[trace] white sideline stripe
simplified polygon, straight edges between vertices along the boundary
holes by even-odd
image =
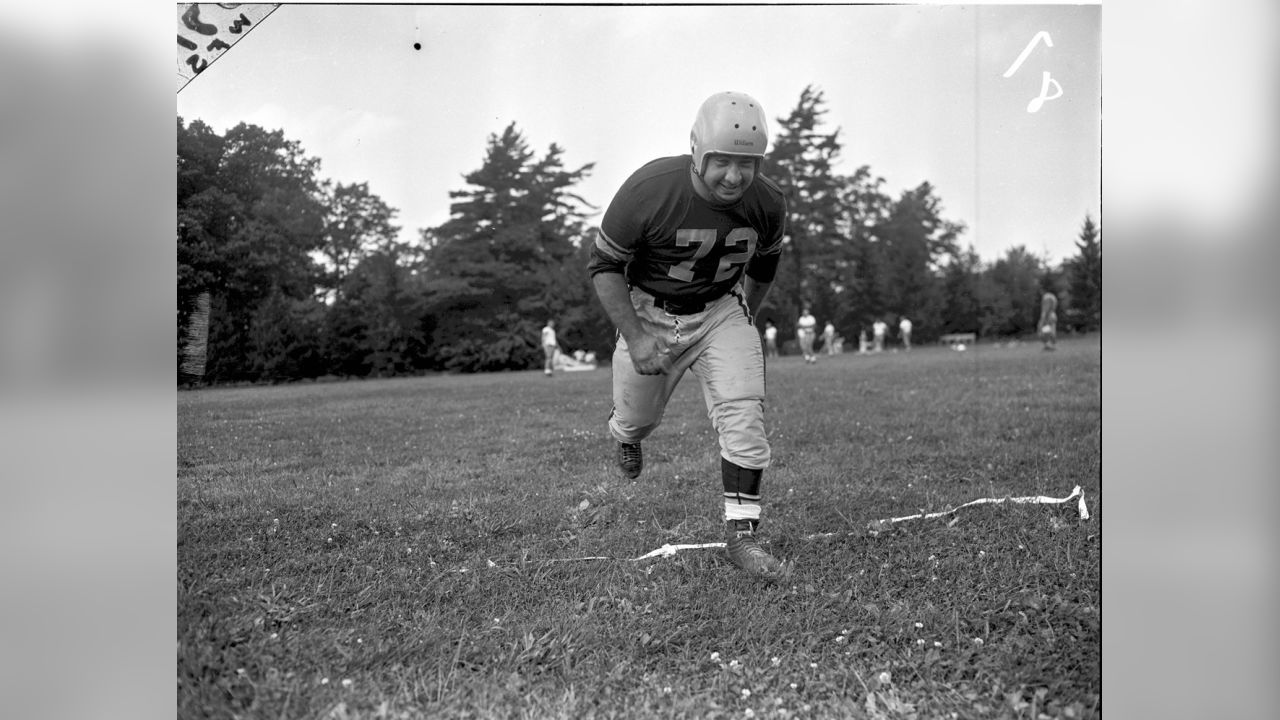
[[[1076,486],[1067,497],[1057,498],[1045,496],[1009,497],[999,498],[982,498],[971,501],[950,510],[931,513],[920,513],[915,515],[872,521],[868,527],[873,531],[888,524],[918,519],[930,519],[951,515],[964,508],[978,505],[1011,503],[1022,504],[1063,504],[1076,500],[1078,513],[1081,520],[1088,520],[1090,516],[1081,486]],[[724,548],[727,543],[721,542],[697,544],[665,544],[659,548],[629,560],[635,562],[657,557],[671,557],[680,551],[713,548]],[[618,560],[616,558],[605,556],[591,556],[587,557],[550,559],[546,562],[564,562],[606,560]],[[841,533],[820,533],[804,536],[804,540],[832,537]],[[489,561],[490,567],[496,566],[493,562]],[[857,533],[846,533],[852,535]]]

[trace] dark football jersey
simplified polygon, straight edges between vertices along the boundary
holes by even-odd
[[[640,168],[623,184],[604,214],[589,264],[591,274],[624,271],[629,284],[658,297],[691,302],[709,301],[723,296],[739,282],[745,267],[756,281],[772,282],[785,231],[786,205],[784,195],[775,183],[759,173],[738,202],[726,207],[707,202],[695,193],[690,176],[691,156],[685,155],[654,160]]]

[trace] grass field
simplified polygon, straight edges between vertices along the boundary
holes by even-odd
[[[765,477],[763,539],[797,568],[786,584],[757,585],[727,563],[719,549],[688,550],[670,558],[630,561],[665,544],[722,542],[718,450],[695,380],[687,377],[646,449],[646,470],[636,482],[618,479],[605,422],[610,406],[609,369],[545,377],[536,372],[201,390],[178,394],[177,508],[177,717],[316,718],[1080,718],[1101,716],[1100,341],[1091,336],[1061,341],[1053,354],[1034,343],[821,358],[815,366],[787,356],[769,364],[767,418],[775,461]],[[896,523],[881,533],[867,531],[872,520],[950,509],[983,496],[1066,495],[1079,484],[1093,517],[1082,522],[1071,505],[979,505],[946,518]]]

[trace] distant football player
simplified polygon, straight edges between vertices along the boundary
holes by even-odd
[[[1057,298],[1052,292],[1045,292],[1042,298],[1040,318],[1038,324],[1044,350],[1049,351],[1056,350],[1057,304]]]
[[[826,354],[831,355],[836,354],[836,332],[833,323],[828,321],[825,325],[822,333],[823,345]]]
[[[816,319],[812,314],[809,307],[805,306],[797,322],[797,340],[805,361],[811,363],[816,362],[816,355],[814,351],[814,345],[816,329]]]
[[[776,184],[760,173],[768,139],[765,114],[758,100],[739,92],[720,92],[707,99],[697,111],[690,136],[691,154],[660,158],[643,165],[623,183],[604,214],[588,265],[596,293],[619,333],[612,365],[613,407],[607,426],[617,443],[618,464],[624,478],[637,478],[643,469],[642,443],[659,425],[669,398],[686,371],[698,378],[719,444],[728,558],[751,576],[773,580],[785,574],[785,566],[760,546],[756,535],[761,516],[761,478],[772,457],[764,426],[764,357],[755,317],[774,279],[781,253],[787,210],[784,195]]]
[[[904,315],[900,318],[899,329],[900,338],[905,350],[911,350],[911,336],[913,325],[910,319]]]
[[[555,320],[548,320],[546,325],[541,329],[541,344],[544,354],[544,371],[545,375],[549,376],[553,374],[555,357],[558,350],[558,343],[555,328]]]

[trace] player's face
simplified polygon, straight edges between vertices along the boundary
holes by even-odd
[[[755,158],[715,154],[708,156],[701,181],[713,200],[719,203],[731,203],[740,200],[747,189],[754,180],[756,172],[756,162]]]

